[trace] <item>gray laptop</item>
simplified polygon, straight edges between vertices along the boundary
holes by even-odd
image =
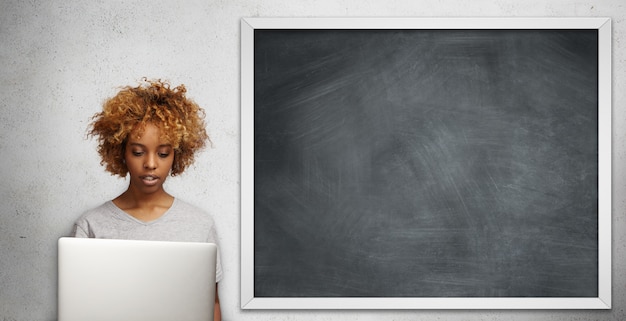
[[[209,243],[196,243],[116,240],[79,238],[64,238],[58,240],[58,321],[65,321],[126,321],[158,321],[213,320],[215,293],[215,276],[217,245]]]

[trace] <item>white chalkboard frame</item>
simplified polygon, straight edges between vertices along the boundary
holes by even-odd
[[[240,305],[242,309],[611,309],[611,301],[611,142],[611,22],[610,18],[585,17],[581,18],[242,18],[241,23],[241,283]],[[395,297],[357,298],[260,298],[254,296],[254,99],[254,29],[469,29],[597,29],[599,38],[598,113],[598,168],[598,212],[598,297],[588,298],[547,298],[543,297],[517,298],[399,298]]]

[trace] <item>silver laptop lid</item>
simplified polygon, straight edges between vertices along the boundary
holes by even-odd
[[[119,240],[76,238],[60,238],[58,242],[59,265],[58,280],[59,284],[58,301],[58,313],[59,321],[83,321],[114,320],[118,321],[201,320],[213,320],[213,314],[215,295],[215,274],[217,245],[209,243],[197,243]]]

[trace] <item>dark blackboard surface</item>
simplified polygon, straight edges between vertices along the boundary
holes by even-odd
[[[598,30],[255,30],[254,74],[254,297],[597,297],[598,286]]]

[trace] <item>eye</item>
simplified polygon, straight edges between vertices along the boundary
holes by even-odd
[[[132,151],[132,155],[137,156],[142,156],[144,153],[141,151]]]
[[[158,156],[162,158],[167,158],[169,155],[169,153],[158,153]]]

